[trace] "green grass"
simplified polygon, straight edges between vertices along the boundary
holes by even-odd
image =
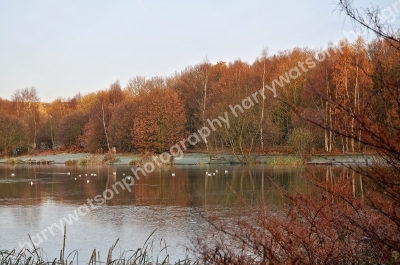
[[[168,248],[165,240],[162,240],[158,243],[163,247],[157,255],[153,255],[155,242],[151,238],[156,230],[154,230],[143,244],[143,247],[133,250],[124,251],[118,254],[114,254],[114,250],[118,243],[118,239],[116,242],[109,250],[106,260],[98,260],[99,253],[94,249],[87,264],[94,265],[101,265],[99,264],[111,265],[115,264],[122,265],[170,264],[169,259]],[[15,250],[10,251],[4,250],[0,250],[0,264],[3,265],[66,265],[82,264],[81,257],[78,256],[78,252],[74,251],[66,256],[65,254],[66,234],[66,229],[64,226],[64,235],[63,248],[60,252],[60,256],[51,260],[45,260],[45,252],[39,248],[36,248],[31,240],[34,247],[33,251],[25,249],[18,252]],[[181,265],[196,265],[200,263],[196,260],[192,259],[188,257],[188,253],[186,253],[182,260],[179,261],[172,264]]]

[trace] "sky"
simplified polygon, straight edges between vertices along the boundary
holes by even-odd
[[[154,76],[169,76],[181,71],[188,66],[200,63],[206,58],[213,63],[221,61],[230,62],[238,59],[251,63],[261,55],[263,49],[268,46],[269,56],[280,51],[297,47],[324,48],[331,41],[335,43],[354,29],[351,21],[338,11],[334,0],[283,0],[279,1],[261,0],[109,0],[30,0],[1,0],[0,5],[0,98],[11,99],[12,94],[18,89],[36,87],[41,101],[50,102],[60,97],[64,99],[74,96],[78,93],[85,94],[108,88],[113,83],[118,80],[123,88],[131,78],[138,75],[149,77]],[[400,0],[356,0],[355,4],[364,7],[375,5],[387,7],[398,1],[400,6]]]

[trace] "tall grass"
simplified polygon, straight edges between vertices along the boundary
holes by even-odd
[[[70,160],[65,161],[65,165],[78,165],[82,166],[89,165],[100,165],[111,164],[115,163],[120,162],[120,159],[117,157],[112,157],[108,155],[90,155],[90,156],[83,158],[81,158],[77,160],[73,160],[69,159]]]
[[[12,164],[10,165],[19,164],[25,164],[26,162],[20,159],[9,158],[9,160],[8,158],[5,162],[4,160],[4,164]]]
[[[119,240],[109,249],[106,260],[99,260],[100,253],[94,249],[87,264],[91,265],[117,265],[137,265],[160,264],[170,264],[169,259],[168,248],[165,240],[161,240],[160,243],[163,247],[158,254],[154,256],[154,239],[151,239],[156,230],[154,230],[145,241],[142,247],[135,250],[129,250],[116,254],[114,252]],[[36,248],[32,241],[33,250],[23,249],[18,252],[15,250],[10,251],[4,250],[0,250],[0,265],[72,265],[85,264],[87,263],[79,263],[79,258],[78,251],[76,250],[65,256],[66,238],[66,227],[64,227],[63,247],[60,251],[60,256],[51,260],[45,260],[45,252],[40,248]],[[172,263],[178,265],[196,265],[200,263],[196,260],[188,257],[188,253],[186,253],[182,260]]]
[[[274,166],[300,166],[304,164],[304,160],[301,158],[297,156],[289,155],[285,155],[287,156],[276,156],[268,157],[266,163],[266,164]]]

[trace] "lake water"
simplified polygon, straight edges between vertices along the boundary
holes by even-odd
[[[119,239],[114,252],[114,258],[123,251],[134,250],[142,246],[150,234],[155,230],[152,237],[154,249],[153,255],[157,257],[161,241],[166,243],[171,262],[184,258],[186,249],[196,237],[206,237],[212,233],[212,229],[198,212],[232,222],[237,218],[245,216],[252,218],[261,204],[273,209],[279,209],[284,202],[277,185],[281,186],[284,190],[309,192],[310,187],[303,178],[305,168],[273,168],[261,165],[246,166],[236,165],[160,166],[154,172],[135,181],[132,186],[115,185],[133,173],[128,166],[79,167],[59,165],[36,166],[20,165],[0,165],[0,250],[20,250],[22,246],[29,247],[29,234],[36,245],[42,249],[49,260],[59,257],[63,242],[63,237],[60,229],[67,219],[66,253],[78,250],[79,261],[87,262],[95,248],[100,254],[100,259],[105,260],[110,247]],[[206,171],[216,173],[211,176],[206,176]],[[90,206],[88,199],[93,201]]]

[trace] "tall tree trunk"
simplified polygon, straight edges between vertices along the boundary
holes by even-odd
[[[356,62],[356,76],[355,83],[354,100],[354,104],[352,113],[351,130],[351,137],[352,135],[351,142],[351,147],[353,154],[355,151],[355,139],[354,128],[355,116],[357,113],[357,103],[358,85],[358,77],[359,71],[358,62]]]
[[[329,115],[328,111],[329,111],[328,103],[329,105],[329,84],[327,70],[326,71],[326,96],[328,100],[326,100],[325,105],[325,128],[324,132],[325,146],[325,151],[328,152],[329,152],[329,146],[328,131]]]
[[[204,73],[201,73],[203,80],[203,85],[204,93],[202,105],[203,105],[202,110],[202,121],[203,127],[206,127],[206,115],[207,97],[208,82],[209,76],[208,61],[207,57],[204,61]],[[207,139],[205,138],[204,140],[206,145],[206,149],[209,150],[209,145]]]
[[[55,145],[55,127],[54,129],[52,125],[50,125],[50,133],[52,145],[52,149]]]
[[[34,129],[33,144],[33,148],[36,149],[36,142],[37,130],[37,126],[36,115],[34,112]]]
[[[263,91],[261,111],[260,124],[260,136],[261,148],[263,152],[264,150],[263,131],[263,126],[264,114],[265,96],[264,98],[265,92],[265,59],[264,57],[263,68],[262,85],[262,91]]]
[[[357,113],[359,114],[361,113],[361,109],[360,104],[361,106],[360,95],[360,88],[358,88],[357,99]],[[358,133],[358,152],[361,152],[361,132],[362,134],[361,128],[359,128]]]
[[[112,156],[111,148],[109,143],[109,139],[107,131],[107,125],[106,127],[105,116],[104,107],[102,104],[102,117],[101,119],[99,118],[103,125],[104,130],[106,138],[108,150],[109,154]]]
[[[331,154],[333,147],[333,142],[334,142],[332,129],[330,129],[329,132],[329,151]],[[333,126],[332,115],[332,108],[330,104],[329,108],[330,124],[330,128],[334,128],[331,126]]]
[[[207,126],[205,124],[205,118],[206,106],[207,90],[207,80],[205,80],[204,83],[204,95],[203,104],[202,119],[203,127]],[[208,142],[206,138],[204,138],[204,139],[206,146],[207,150],[209,150]]]

